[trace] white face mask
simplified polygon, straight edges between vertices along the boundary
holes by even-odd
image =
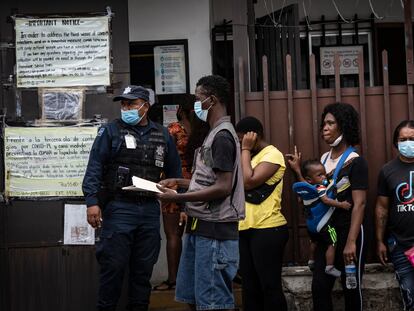
[[[203,103],[208,99],[211,97],[208,97],[202,101],[196,101],[194,104],[194,111],[198,118],[201,120],[205,122],[207,122],[208,112],[212,105],[206,110],[203,110],[202,107],[202,103]]]
[[[334,142],[330,144],[331,147],[335,147],[339,145],[343,138],[343,135],[340,135]]]

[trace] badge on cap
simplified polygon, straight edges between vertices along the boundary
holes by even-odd
[[[129,86],[127,87],[126,87],[123,93],[124,94],[129,94],[131,92],[131,88]]]

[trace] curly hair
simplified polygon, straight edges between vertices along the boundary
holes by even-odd
[[[226,79],[218,75],[211,75],[200,78],[196,85],[197,87],[200,86],[204,89],[205,95],[209,96],[213,95],[217,97],[223,105],[227,107],[230,99],[230,85]]]
[[[414,120],[405,120],[401,122],[400,122],[395,129],[393,135],[393,143],[394,147],[398,149],[398,139],[401,129],[407,127],[413,129],[414,129]]]
[[[344,103],[332,103],[325,107],[322,114],[321,119],[320,131],[322,131],[324,125],[323,121],[328,113],[331,113],[335,118],[338,125],[339,129],[342,134],[345,141],[348,145],[353,146],[358,145],[360,141],[359,117],[358,113],[352,105]]]
[[[248,132],[252,131],[256,133],[259,137],[263,138],[263,127],[261,123],[257,118],[250,116],[249,116],[242,119],[236,124],[235,129],[237,133],[240,133],[245,134]]]

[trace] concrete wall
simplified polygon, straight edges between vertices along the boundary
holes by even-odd
[[[189,60],[190,92],[194,94],[195,85],[199,78],[212,73],[211,54],[210,29],[210,0],[176,0],[172,1],[154,0],[149,1],[139,0],[128,0],[129,20],[129,37],[131,42],[138,41],[170,40],[177,39],[188,39]]]
[[[387,267],[383,267],[378,264],[371,264],[366,266],[362,283],[363,306],[363,310],[368,311],[375,311],[379,310],[394,311],[403,310],[403,306],[397,281],[391,265]],[[282,275],[284,292],[288,303],[288,311],[309,311],[313,310],[311,287],[311,281],[312,277],[311,273],[307,267],[291,267],[283,269]],[[345,310],[344,305],[344,301],[341,286],[338,279],[333,291],[333,305],[335,311],[341,311]]]

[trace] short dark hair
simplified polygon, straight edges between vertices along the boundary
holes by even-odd
[[[335,117],[336,121],[346,143],[352,146],[358,145],[360,140],[359,119],[358,113],[352,105],[344,103],[333,103],[326,106],[323,111],[321,118],[321,124],[320,129],[322,132],[323,126],[323,121],[326,115],[330,113]]]
[[[304,161],[301,166],[301,173],[303,177],[309,177],[309,171],[311,166],[319,165],[323,165],[322,164],[319,159],[311,159]]]
[[[240,120],[236,125],[235,129],[237,133],[242,133],[244,134],[248,132],[252,131],[256,133],[262,138],[263,136],[263,128],[262,124],[257,118],[250,116],[249,116]]]
[[[407,127],[413,129],[414,129],[414,120],[405,120],[401,122],[400,122],[395,129],[393,135],[393,143],[395,148],[398,148],[398,139],[400,132],[402,128]]]
[[[200,78],[196,85],[197,87],[202,86],[206,93],[205,95],[209,96],[213,95],[217,97],[223,105],[227,107],[229,103],[230,97],[230,85],[226,79],[218,75],[211,75]]]

